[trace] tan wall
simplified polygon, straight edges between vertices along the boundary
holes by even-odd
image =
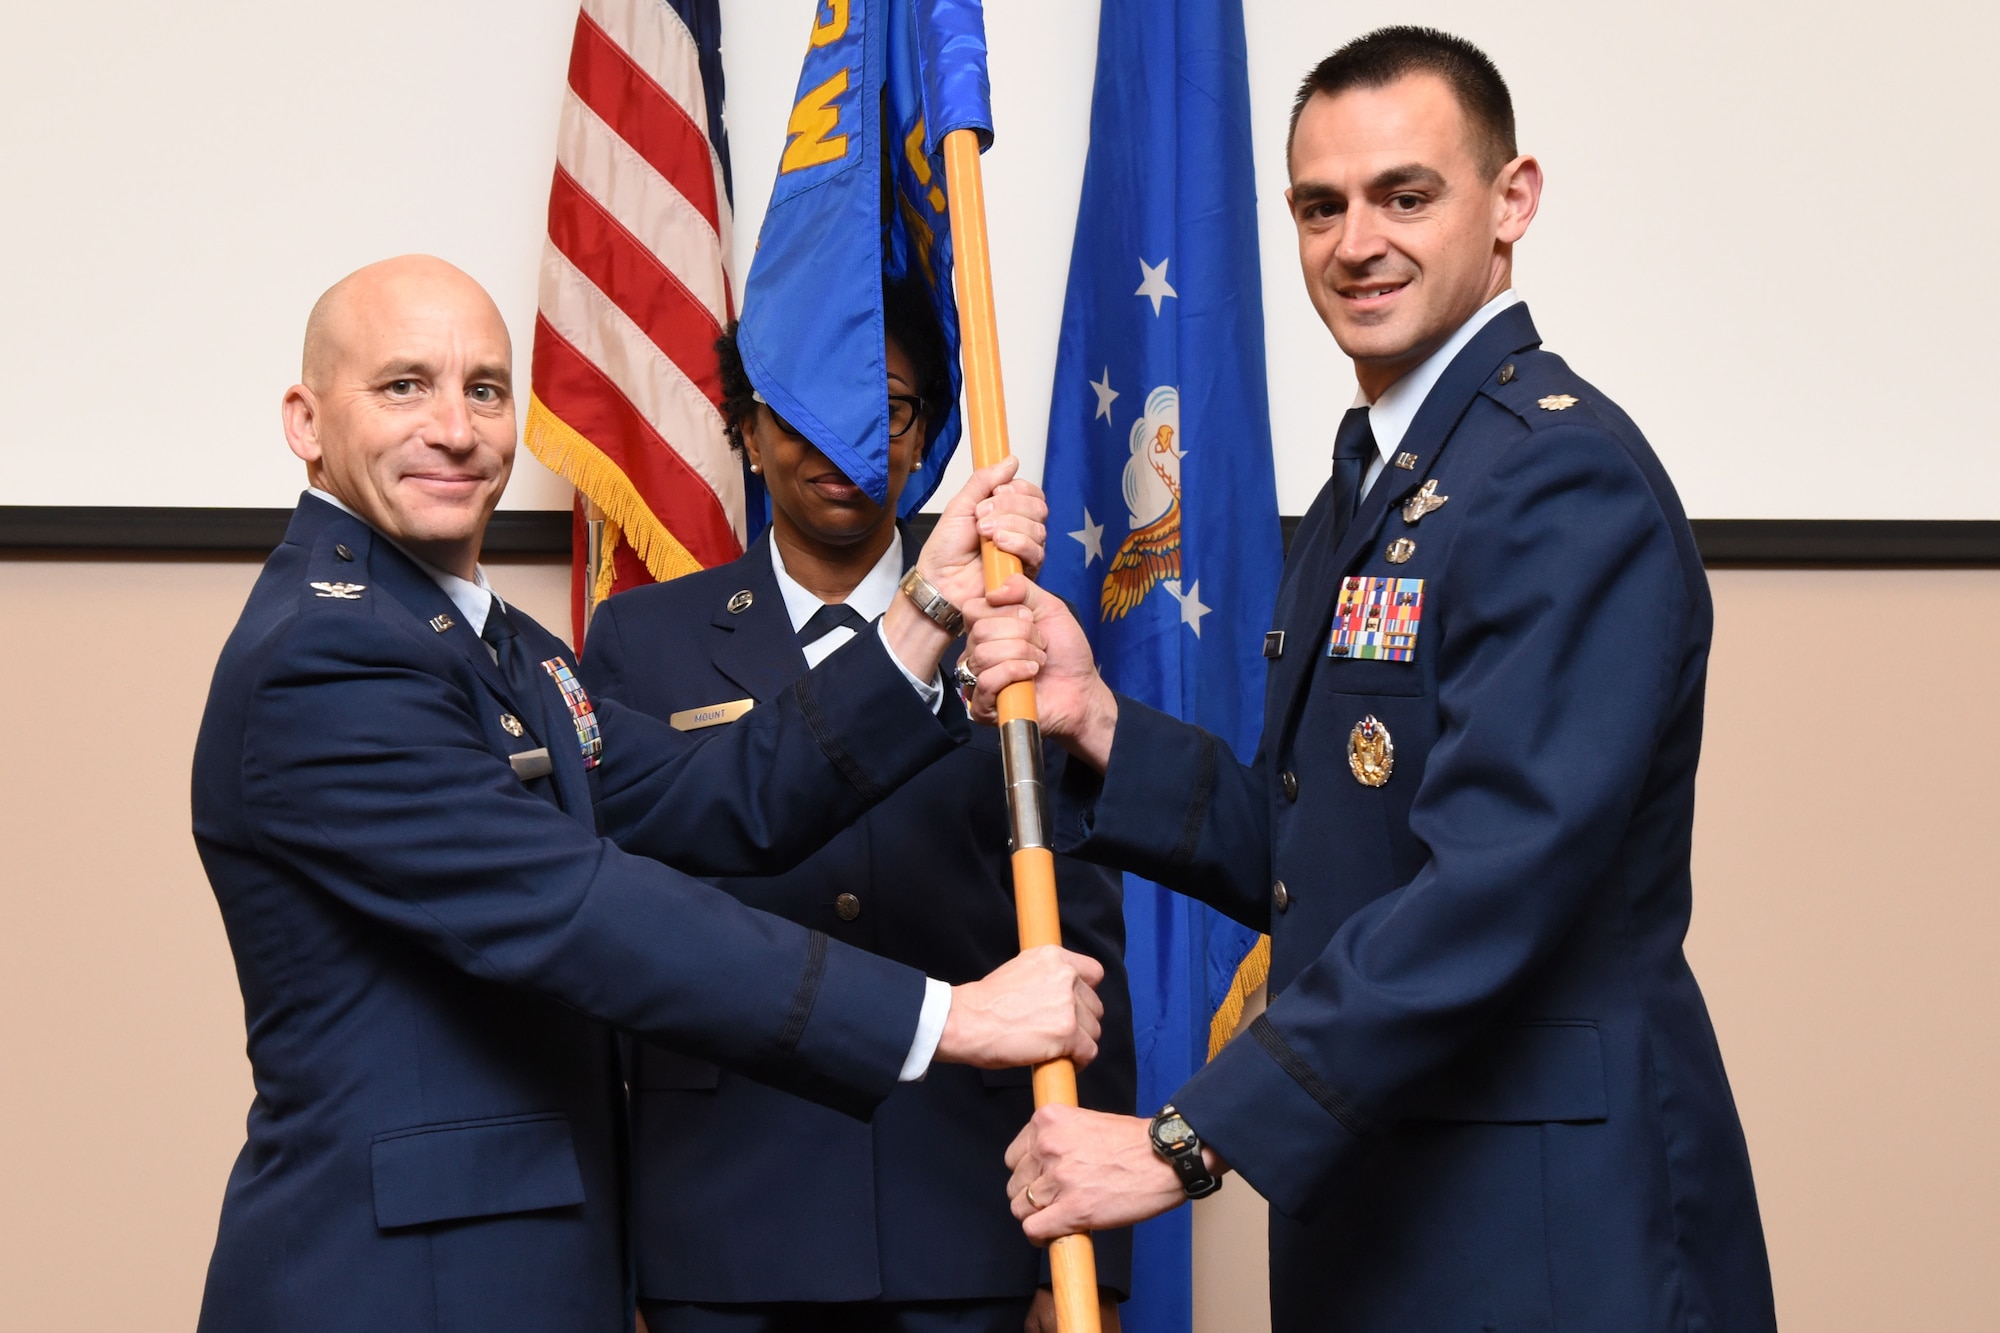
[[[239,1146],[251,1094],[240,1003],[225,936],[190,837],[188,805],[191,750],[214,661],[259,568],[252,561],[0,560],[0,692],[11,756],[0,770],[0,1145],[0,1326],[46,1333],[192,1329],[226,1176]],[[566,625],[566,565],[493,566],[489,570],[506,596],[552,627]]]
[[[2000,1125],[2000,973],[1987,961],[2000,930],[2000,869],[1990,757],[2000,752],[2000,572],[1720,572],[1715,574],[1718,626],[1697,842],[1697,909],[1690,949],[1714,1011],[1756,1161],[1785,1326],[1828,1333],[1915,1327],[1934,1333],[1990,1327],[2000,1287],[1989,1253],[1999,1228]],[[0,691],[12,740],[0,782],[0,1227],[0,1321],[39,1332],[191,1328],[220,1197],[249,1098],[239,1007],[225,941],[187,832],[188,763],[209,669],[256,570],[250,562],[0,560]],[[1252,1195],[1238,1180],[1198,1212],[1197,1307],[1203,1333],[1248,1333],[1263,1326],[1261,1230]],[[552,565],[494,566],[500,589],[550,626],[563,624],[566,570]]]

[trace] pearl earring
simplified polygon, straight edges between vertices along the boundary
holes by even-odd
[[[754,474],[761,474],[761,464],[752,463],[750,466],[750,471]]]

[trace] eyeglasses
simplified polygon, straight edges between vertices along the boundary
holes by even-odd
[[[888,433],[890,438],[898,438],[907,432],[924,413],[925,404],[922,398],[914,396],[890,395],[888,399],[889,411]]]
[[[888,395],[889,417],[888,434],[891,439],[900,438],[925,414],[925,402],[920,396]],[[761,395],[753,391],[753,399],[765,408],[778,428],[792,437],[803,440],[807,437],[773,409]]]

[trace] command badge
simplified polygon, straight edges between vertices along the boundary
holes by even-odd
[[[1413,661],[1422,616],[1424,579],[1350,576],[1344,579],[1333,616],[1328,656],[1361,660]]]
[[[499,722],[503,730],[513,737],[520,738],[524,733],[524,727],[514,715],[507,713],[500,714]]]
[[[1391,542],[1384,553],[1390,563],[1399,565],[1409,562],[1417,548],[1416,541],[1407,537],[1400,537]]]
[[[1553,411],[1565,410],[1577,404],[1579,400],[1571,395],[1563,394],[1545,396],[1538,400],[1538,406],[1544,410]]]
[[[1368,787],[1381,787],[1390,779],[1394,763],[1393,740],[1387,728],[1371,713],[1355,724],[1350,733],[1349,744],[1350,769],[1358,782]]]

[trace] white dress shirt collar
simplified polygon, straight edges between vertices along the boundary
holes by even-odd
[[[884,616],[896,595],[903,572],[903,536],[898,528],[882,556],[844,601],[865,619],[872,621]],[[774,533],[770,545],[773,569],[793,630],[799,631],[826,603],[790,576]],[[828,633],[802,649],[809,666],[816,665],[854,636],[854,630],[843,626]]]
[[[1384,391],[1372,404],[1363,393],[1358,393],[1353,406],[1369,408],[1369,422],[1377,448],[1377,457],[1369,461],[1368,484],[1400,448],[1411,424],[1442,374],[1464,347],[1497,315],[1523,299],[1511,286],[1481,307],[1431,356]]]
[[[470,581],[441,569],[416,556],[369,524],[370,529],[414,562],[447,596],[463,615],[465,622],[476,635],[482,635],[492,602],[498,599],[481,567],[475,565],[475,579]],[[366,519],[337,497],[317,487],[308,487],[308,493],[366,524]]]

